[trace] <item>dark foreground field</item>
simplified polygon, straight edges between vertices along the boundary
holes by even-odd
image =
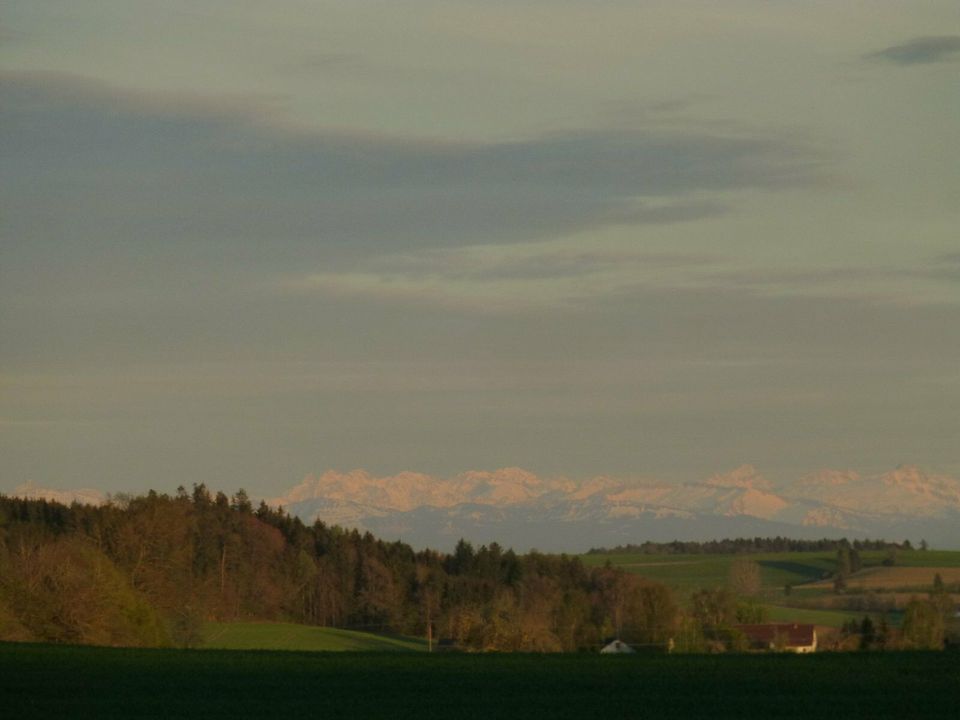
[[[6,644],[0,644],[0,704],[4,718],[51,717],[119,717],[393,718],[471,718],[475,717],[570,718],[619,717],[652,718],[698,717],[711,718],[864,718],[957,717],[960,712],[960,653],[923,653],[720,656],[454,655],[145,650]]]

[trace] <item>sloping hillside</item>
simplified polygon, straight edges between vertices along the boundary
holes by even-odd
[[[345,629],[312,626],[290,623],[252,622],[205,623],[201,648],[249,650],[253,649],[311,651],[332,651],[413,652],[426,650],[426,641],[414,638],[376,634]]]

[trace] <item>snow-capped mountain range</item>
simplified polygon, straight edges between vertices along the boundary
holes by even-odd
[[[752,466],[746,465],[698,482],[677,484],[651,480],[626,480],[601,476],[582,480],[539,476],[519,468],[465,472],[448,479],[410,471],[380,478],[362,470],[311,475],[278,497],[267,499],[268,504],[281,507],[309,523],[315,520],[367,530],[384,539],[401,539],[415,546],[449,550],[461,536],[476,543],[496,542],[522,550],[581,552],[591,547],[669,540],[705,540],[725,537],[778,535],[802,538],[836,537],[926,540],[936,547],[960,549],[960,480],[906,465],[878,475],[865,475],[849,470],[821,470],[788,483],[774,485]],[[105,494],[90,489],[71,491],[48,490],[29,483],[16,488],[12,495],[92,503],[105,502]]]
[[[853,471],[822,470],[777,488],[749,464],[699,482],[681,484],[596,477],[579,482],[564,478],[542,478],[519,468],[505,468],[491,472],[471,471],[446,479],[413,472],[378,478],[360,469],[345,473],[329,471],[318,477],[310,476],[281,496],[268,501],[309,522],[319,519],[327,523],[366,529],[385,539],[400,538],[417,546],[448,547],[461,536],[479,543],[495,541],[522,549],[581,551],[593,546],[639,543],[645,540],[700,539],[749,535],[881,537],[895,540],[923,538],[942,547],[960,547],[960,481],[951,477],[928,474],[913,466],[902,466],[881,475],[862,475]]]
[[[37,486],[33,481],[29,481],[16,487],[10,495],[14,497],[19,497],[29,499],[43,499],[67,505],[74,503],[93,505],[101,505],[107,501],[107,495],[99,490],[91,488],[85,488],[70,490],[59,490]]]

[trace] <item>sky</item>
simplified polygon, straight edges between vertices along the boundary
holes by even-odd
[[[273,0],[0,0],[0,493],[31,480],[42,486],[167,491],[194,483],[271,495],[328,468],[439,474],[518,465],[541,475],[643,477],[690,481],[749,462],[776,482],[828,467],[880,472],[904,463],[960,475],[960,5],[946,1],[627,0]]]

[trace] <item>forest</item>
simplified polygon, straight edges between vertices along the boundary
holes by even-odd
[[[591,548],[587,554],[603,554],[622,553],[659,555],[678,554],[682,555],[788,552],[835,551],[843,547],[848,547],[858,551],[863,550],[908,550],[913,548],[909,540],[899,543],[882,540],[856,539],[851,542],[845,539],[830,539],[826,538],[814,540],[795,539],[778,536],[772,537],[738,538],[706,541],[688,541],[654,542],[650,541],[639,544],[619,545],[613,548]],[[926,549],[927,541],[921,541],[920,545],[921,549]]]
[[[282,621],[424,637],[430,644],[476,651],[592,651],[614,636],[641,648],[695,652],[744,649],[735,624],[764,621],[764,607],[750,595],[755,564],[743,560],[727,587],[701,589],[690,598],[677,599],[668,587],[612,566],[587,567],[576,557],[532,552],[521,556],[494,543],[476,548],[462,539],[450,554],[429,550],[415,551],[403,542],[384,542],[369,534],[316,522],[308,526],[298,518],[262,503],[255,509],[243,489],[230,497],[200,485],[168,495],[119,496],[103,506],[70,505],[0,496],[0,640],[132,646],[194,646],[200,643],[203,622]],[[936,647],[943,644],[943,634],[894,638],[892,629],[883,646]],[[848,550],[838,553],[838,564],[849,561]]]

